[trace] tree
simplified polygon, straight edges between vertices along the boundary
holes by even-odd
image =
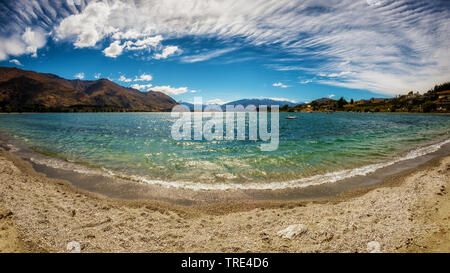
[[[338,100],[337,104],[337,108],[340,109],[341,109],[345,106],[344,105],[348,104],[346,100],[342,97]]]
[[[280,108],[280,111],[288,111],[289,107],[287,104],[283,106]]]
[[[435,110],[436,109],[436,105],[432,102],[430,101],[428,101],[424,103],[423,108],[423,112],[431,112]]]

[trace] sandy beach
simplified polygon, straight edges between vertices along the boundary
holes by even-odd
[[[381,184],[374,187],[361,189],[332,198],[321,200],[281,202],[243,202],[196,206],[180,206],[162,202],[119,200],[81,190],[62,180],[50,179],[34,171],[31,165],[6,151],[2,151],[0,157],[0,252],[68,252],[67,245],[71,242],[79,242],[82,252],[366,252],[376,250],[379,244],[381,252],[450,252],[450,202],[448,191],[450,184],[450,156],[436,159],[414,170],[390,177]],[[374,247],[368,249],[368,243],[373,242]]]

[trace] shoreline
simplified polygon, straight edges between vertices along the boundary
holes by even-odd
[[[73,165],[78,164],[65,161],[59,158],[42,154],[23,147],[18,148],[24,152],[16,155],[31,164],[33,171],[44,174],[50,178],[59,179],[67,181],[78,188],[104,195],[108,197],[127,200],[154,200],[187,206],[215,204],[246,201],[259,202],[272,202],[303,201],[319,199],[329,199],[346,193],[350,191],[359,191],[366,187],[376,186],[392,175],[414,169],[434,158],[450,155],[450,143],[436,144],[424,147],[428,148],[432,146],[439,145],[437,150],[410,158],[400,160],[382,167],[363,175],[359,174],[328,183],[319,183],[306,186],[277,188],[257,189],[250,188],[246,189],[197,189],[169,186],[157,183],[150,183],[113,175],[105,175],[103,171],[97,168],[93,169],[89,166],[82,166],[95,171],[95,174],[75,171],[46,165],[30,159],[40,157],[45,160],[50,159]]]
[[[32,252],[65,252],[67,243],[74,240],[80,242],[83,252],[301,252],[367,252],[366,244],[371,241],[379,241],[383,251],[391,252],[426,251],[449,251],[449,217],[447,189],[450,185],[450,156],[436,158],[417,168],[387,178],[383,183],[359,189],[331,198],[297,201],[251,201],[183,206],[157,201],[133,200],[119,200],[76,188],[66,181],[51,179],[34,171],[30,164],[3,150],[0,155],[0,208],[12,212],[10,218],[22,244],[36,246],[28,250]],[[308,231],[288,240],[277,234],[291,224],[302,224]]]

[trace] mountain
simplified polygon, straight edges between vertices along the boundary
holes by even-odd
[[[293,103],[289,101],[284,101],[269,99],[240,99],[242,100],[238,100],[219,105],[222,110],[225,111],[227,105],[238,106],[236,105],[241,105],[245,107],[249,105],[254,105],[257,107],[260,105],[266,105],[269,107],[272,105],[277,105],[281,107],[287,105],[290,107],[293,107],[299,105],[299,103]],[[194,104],[186,102],[178,101],[179,104],[187,106],[190,110],[194,110]],[[204,109],[209,105],[202,105],[202,109]]]
[[[293,107],[300,104],[301,103],[294,103],[290,101],[276,100],[265,98],[267,99],[243,99],[230,102],[227,103],[222,105],[223,110],[227,105],[231,105],[235,106],[237,105],[241,105],[245,107],[249,105],[254,105],[258,107],[260,105],[266,105],[269,107],[272,105],[277,105],[281,107],[287,105],[290,107]]]
[[[311,102],[313,103],[320,104],[326,104],[334,102],[335,100],[328,98],[322,98],[318,99],[315,100]]]
[[[191,110],[194,110],[194,104],[192,103],[180,101],[178,103],[181,105],[183,105],[187,107]],[[206,106],[207,105],[202,105],[202,109],[204,109]]]
[[[17,68],[0,67],[0,112],[23,111],[37,112],[56,111],[152,111],[168,111],[178,103],[170,97],[163,93],[151,91],[145,93],[134,89],[121,86],[107,79],[101,79],[93,81],[73,80],[68,80],[55,75],[22,70]]]

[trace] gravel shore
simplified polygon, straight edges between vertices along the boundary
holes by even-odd
[[[371,251],[392,252],[450,252],[450,201],[448,193],[450,186],[450,156],[435,160],[413,171],[392,177],[376,187],[355,193],[325,200],[294,202],[245,202],[206,206],[179,206],[153,201],[130,201],[114,199],[77,189],[65,181],[50,179],[34,171],[30,165],[6,151],[0,152],[0,252],[68,252],[67,245],[71,242],[79,242],[82,252],[366,252]]]

